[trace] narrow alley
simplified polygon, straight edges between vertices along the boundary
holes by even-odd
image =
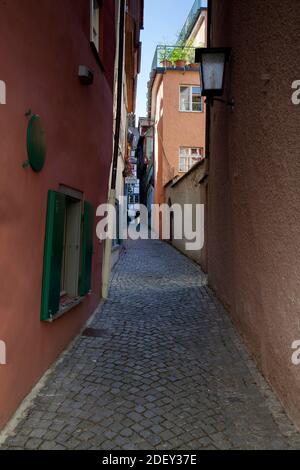
[[[300,448],[300,436],[250,359],[227,314],[206,285],[206,279],[198,266],[166,243],[159,241],[130,242],[113,272],[109,300],[102,306],[89,326],[58,363],[12,434],[2,445],[3,449],[240,449],[275,449]]]

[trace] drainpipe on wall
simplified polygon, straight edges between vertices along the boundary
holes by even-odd
[[[124,48],[125,26],[125,4],[126,0],[120,0],[119,21],[119,39],[118,62],[117,94],[116,122],[115,126],[114,143],[114,151],[113,156],[111,181],[108,198],[108,204],[115,206],[117,169],[118,165],[119,146],[122,112],[122,99],[123,77]],[[109,284],[111,269],[112,237],[110,235],[105,241],[103,266],[102,275],[102,297],[105,299],[109,298],[108,297]],[[108,230],[109,234],[113,234],[113,221],[109,216],[108,223]]]
[[[207,97],[206,102],[206,122],[205,141],[206,153],[206,157],[209,161],[210,158],[210,133],[211,111],[211,106],[210,97]],[[211,48],[211,33],[212,11],[212,4],[213,0],[208,0],[207,11],[207,38],[206,40],[207,44],[207,48]],[[209,170],[209,162],[208,163],[208,172]]]
[[[209,257],[209,247],[208,243],[209,231],[209,184],[210,162],[210,149],[211,109],[211,98],[207,96],[206,103],[205,138],[205,149],[207,162],[206,163],[206,168],[205,175],[204,179],[208,181],[208,187],[206,187],[206,196],[205,201],[206,205],[205,212],[205,234],[206,240],[205,261],[204,261],[207,273],[209,273],[208,269]],[[206,47],[209,48],[211,47],[212,23],[212,6],[213,0],[208,0],[207,7],[207,28]]]

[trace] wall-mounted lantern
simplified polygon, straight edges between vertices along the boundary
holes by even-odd
[[[226,64],[229,60],[231,49],[229,48],[197,48],[195,52],[195,62],[200,63],[200,77],[202,84],[202,96],[206,96],[213,99],[210,101],[213,102],[214,97],[219,97],[223,95],[224,91]],[[217,100],[233,106],[233,99],[229,102],[218,99]]]

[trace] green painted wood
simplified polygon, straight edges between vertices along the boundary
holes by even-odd
[[[92,262],[93,248],[93,237],[94,215],[94,211],[93,207],[89,202],[85,202],[84,205],[83,223],[82,232],[81,262],[81,268],[79,282],[79,291],[81,296],[85,296],[91,289]]]
[[[45,133],[42,124],[40,116],[34,114],[30,119],[28,124],[27,131],[27,147],[28,161],[33,171],[37,172],[41,171],[44,165],[46,156],[46,144]]]
[[[41,320],[47,321],[58,312],[59,308],[60,299],[61,277],[64,235],[65,215],[65,195],[51,190],[48,193],[48,201],[46,227],[45,239],[44,256],[43,281],[42,291],[41,314]]]

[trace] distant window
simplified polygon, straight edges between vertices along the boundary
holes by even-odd
[[[139,202],[139,195],[137,194],[129,194],[128,197],[128,204],[138,204]]]
[[[99,52],[100,46],[100,18],[99,9],[100,11],[98,0],[90,0],[90,41],[94,44],[97,51]]]
[[[203,148],[191,148],[182,147],[180,148],[179,165],[179,171],[181,172],[185,172],[189,171],[192,166],[196,163],[204,158],[203,152]]]
[[[197,86],[180,86],[180,111],[187,112],[201,112],[202,110],[202,106],[201,87]]]

